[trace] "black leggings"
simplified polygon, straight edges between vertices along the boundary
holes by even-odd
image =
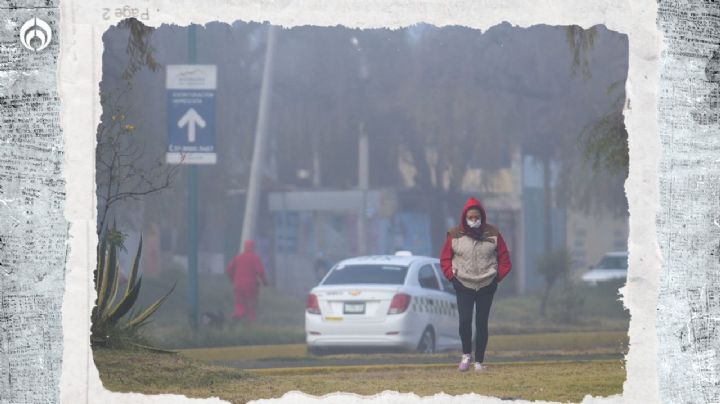
[[[471,354],[471,348],[473,307],[475,309],[476,342],[475,345],[475,361],[482,363],[484,359],[485,352],[488,340],[488,322],[490,309],[495,292],[497,289],[497,282],[493,281],[490,285],[484,287],[476,291],[461,284],[457,278],[452,279],[456,294],[459,318],[459,332],[462,344],[462,349],[464,354]]]

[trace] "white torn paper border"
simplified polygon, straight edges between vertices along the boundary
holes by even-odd
[[[695,127],[678,110],[658,127],[658,81],[660,73],[660,34],[656,27],[657,3],[651,0],[541,1],[371,1],[226,1],[97,1],[62,0],[60,36],[62,42],[59,78],[66,155],[64,170],[67,180],[66,217],[70,224],[70,252],[67,264],[63,313],[64,345],[60,396],[65,403],[88,402],[128,403],[197,401],[170,395],[148,396],[107,392],[101,385],[89,346],[89,316],[93,299],[92,274],[95,247],[94,162],[95,132],[100,114],[98,87],[101,75],[102,33],[121,18],[103,12],[103,8],[133,8],[149,10],[146,25],[204,23],[212,21],[265,21],[284,26],[307,25],[333,26],[338,24],[357,28],[400,27],[423,21],[437,26],[462,25],[484,30],[505,20],[522,28],[535,24],[590,26],[600,24],[629,36],[629,73],[626,88],[632,107],[624,112],[630,138],[630,172],[626,187],[630,210],[630,268],[628,285],[623,289],[626,304],[632,315],[626,380],[623,397],[626,402],[645,403],[660,402],[662,392],[665,402],[703,402],[684,385],[677,385],[676,379],[688,378],[696,354],[691,350],[682,351],[675,335],[680,318],[688,320],[691,313],[683,308],[688,282],[702,283],[714,280],[703,273],[717,267],[717,258],[698,257],[683,264],[695,271],[693,277],[685,276],[691,269],[681,267],[685,255],[664,254],[666,276],[662,305],[657,305],[661,264],[659,247],[678,247],[670,240],[685,233],[679,226],[684,222],[698,232],[703,241],[711,240],[713,226],[700,227],[702,218],[713,205],[694,204],[686,172],[674,176],[669,166],[663,166],[663,193],[661,198],[658,176],[661,158],[668,159],[669,149],[661,155],[659,130],[689,132]],[[471,395],[455,398],[439,395],[432,399],[386,393],[364,401],[353,395],[331,396],[318,400],[290,392],[283,400],[261,400],[257,402],[475,402]],[[664,99],[665,113],[680,103],[693,104],[693,97],[710,90],[689,85],[682,88],[668,86],[679,93]],[[664,58],[662,68],[680,72],[693,69],[693,77],[699,77],[706,64],[699,58],[696,65],[687,65],[687,60],[679,56]],[[694,209],[676,207],[669,212],[670,199],[680,196],[666,187],[684,180],[682,199]],[[586,398],[585,402],[622,402],[620,397],[603,399]],[[679,370],[665,366],[676,359],[686,361]],[[694,160],[688,167],[697,171],[705,168],[701,160]],[[656,332],[656,306],[661,309],[662,322]],[[663,138],[667,145],[679,141],[666,133]],[[683,16],[675,15],[666,20],[671,25]],[[709,188],[716,187],[713,176],[708,176]],[[709,351],[703,348],[698,354],[707,356]],[[656,228],[656,213],[660,219],[660,227]],[[704,198],[710,200],[711,195],[706,191]],[[489,397],[486,402],[501,402]],[[700,251],[707,246],[695,244]],[[204,402],[222,402],[215,398]]]

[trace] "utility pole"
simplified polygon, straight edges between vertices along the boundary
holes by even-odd
[[[358,246],[359,254],[363,255],[368,253],[367,242],[367,195],[369,187],[369,152],[368,137],[365,128],[365,122],[367,118],[367,113],[363,112],[362,118],[359,125],[358,150],[358,187],[360,190],[362,199],[361,210],[358,219]],[[360,82],[360,98],[363,103],[367,102],[365,86],[367,85],[368,71],[366,56],[357,39],[353,37],[352,42],[353,46],[359,51],[359,69],[358,73]],[[367,112],[367,107],[363,110]]]
[[[239,250],[242,251],[244,242],[254,238],[257,219],[260,191],[261,193],[260,184],[263,173],[265,144],[267,136],[267,123],[270,95],[272,86],[273,66],[273,60],[276,32],[276,28],[270,24],[268,31],[268,37],[267,44],[260,95],[258,115],[255,136],[252,160],[243,224],[241,240]]]
[[[316,130],[313,135],[313,150],[312,173],[312,186],[315,188],[319,188],[321,184],[321,169],[320,158],[318,134]]]
[[[360,122],[359,128],[358,161],[358,183],[362,196],[362,207],[358,219],[358,248],[361,255],[367,254],[367,222],[366,218],[367,206],[367,194],[369,187],[369,153],[368,138],[364,128],[364,122]]]
[[[188,280],[187,299],[188,303],[190,324],[193,330],[197,332],[198,324],[198,276],[197,272],[198,262],[197,217],[197,166],[194,164],[190,164],[187,169],[187,198],[188,235],[187,239],[188,275]],[[188,29],[188,64],[196,64],[196,25],[191,24]]]

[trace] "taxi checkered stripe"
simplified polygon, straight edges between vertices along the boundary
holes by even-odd
[[[429,298],[429,297],[414,297],[412,299],[412,310],[419,312],[453,316],[457,314],[456,304],[446,300]]]

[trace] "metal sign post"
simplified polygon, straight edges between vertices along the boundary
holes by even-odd
[[[166,160],[168,164],[189,164],[187,175],[187,192],[188,242],[187,246],[188,268],[187,289],[188,315],[192,329],[197,331],[198,321],[198,273],[197,202],[197,164],[215,164],[217,160],[215,149],[215,93],[217,81],[217,72],[216,65],[196,65],[196,25],[190,25],[188,29],[188,65],[168,65],[166,74],[168,149]]]

